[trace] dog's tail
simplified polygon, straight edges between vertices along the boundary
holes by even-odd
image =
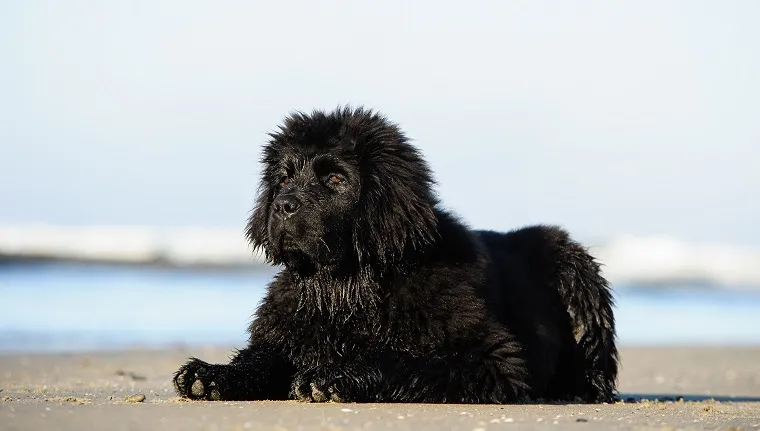
[[[615,323],[613,313],[614,302],[609,284],[601,274],[599,265],[583,246],[571,239],[566,230],[553,226],[540,225],[521,228],[508,235],[510,246],[515,254],[520,256],[531,274],[539,280],[539,285],[549,287],[553,295],[557,295],[558,306],[567,311],[567,322],[573,334],[567,334],[568,340],[574,335],[574,345],[565,348],[561,361],[557,366],[564,370],[554,377],[560,380],[551,385],[559,398],[570,396],[581,398],[584,402],[609,402],[616,399],[616,382],[618,370],[618,353],[615,343]]]
[[[601,274],[600,265],[584,247],[572,240],[565,231],[555,227],[543,227],[552,237],[554,244],[555,279],[558,283],[557,287],[562,303],[566,307],[575,336],[576,346],[575,360],[585,372],[582,378],[581,388],[582,398],[587,402],[609,402],[616,399],[616,384],[618,369],[618,353],[615,341],[615,322],[613,313],[614,301],[609,283]]]

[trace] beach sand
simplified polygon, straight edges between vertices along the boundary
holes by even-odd
[[[760,349],[754,348],[628,348],[622,349],[622,368],[619,387],[624,401],[608,405],[477,405],[357,404],[310,404],[295,402],[190,402],[177,398],[171,385],[171,375],[188,356],[196,356],[209,361],[225,361],[231,350],[224,348],[178,348],[163,350],[134,350],[113,352],[64,354],[16,354],[0,356],[0,430],[74,430],[93,429],[116,430],[308,430],[394,429],[405,430],[458,430],[479,431],[507,429],[665,429],[760,430]]]

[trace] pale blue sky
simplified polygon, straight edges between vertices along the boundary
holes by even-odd
[[[5,1],[0,3],[0,224],[24,223],[243,226],[256,186],[260,145],[290,109],[329,108],[348,102],[377,108],[398,122],[423,150],[436,173],[442,200],[476,227],[504,229],[537,222],[561,223],[583,238],[605,239],[618,234],[671,234],[687,240],[760,244],[760,50],[760,1],[470,1],[268,1]]]

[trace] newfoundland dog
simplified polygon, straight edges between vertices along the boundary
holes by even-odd
[[[192,357],[173,377],[178,395],[196,400],[255,400],[294,399],[316,402],[502,403],[560,401],[599,403],[615,400],[618,362],[611,290],[594,258],[562,229],[542,224],[505,233],[472,230],[438,204],[430,168],[397,126],[378,113],[365,109],[340,108],[331,112],[295,113],[287,118],[264,148],[260,191],[246,229],[249,241],[263,250],[269,262],[283,267],[271,282],[249,328],[250,341],[225,364],[210,364]],[[487,193],[498,195],[498,186]]]

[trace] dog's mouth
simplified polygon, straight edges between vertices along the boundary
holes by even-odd
[[[342,261],[341,256],[334,254],[324,241],[320,240],[319,244],[312,248],[299,241],[288,233],[280,233],[276,238],[276,245],[277,253],[283,261],[285,263],[295,267],[304,268],[310,268],[314,265],[335,265]]]
[[[313,270],[314,261],[310,255],[296,239],[287,233],[280,233],[276,238],[276,255],[281,262],[287,266],[292,268],[299,272],[307,273]]]
[[[277,243],[279,250],[286,253],[301,252],[301,248],[296,240],[291,236],[284,232],[279,235]]]

